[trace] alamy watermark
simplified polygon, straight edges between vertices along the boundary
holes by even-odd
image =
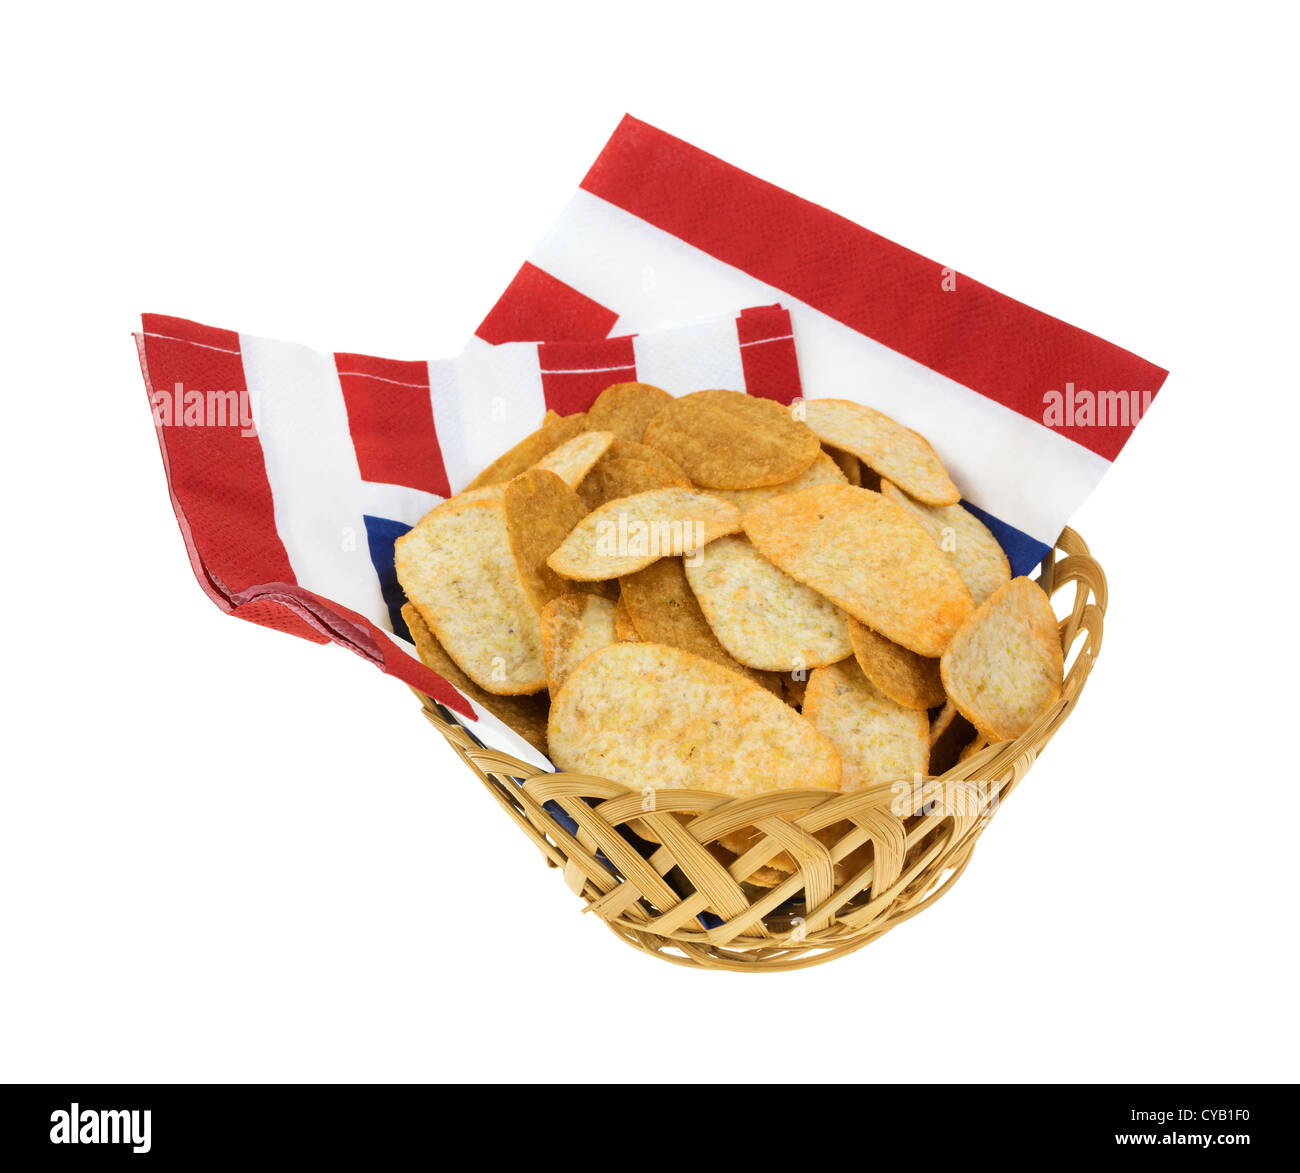
[[[1072,382],[1067,382],[1063,390],[1053,389],[1044,393],[1043,423],[1049,427],[1134,427],[1149,407],[1155,392],[1148,390],[1116,390],[1094,391],[1078,387]]]
[[[156,425],[168,427],[239,427],[240,435],[247,438],[258,434],[248,390],[207,390],[187,389],[178,381],[172,389],[155,389],[150,398]]]

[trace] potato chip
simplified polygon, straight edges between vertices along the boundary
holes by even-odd
[[[690,482],[683,477],[677,479],[660,467],[643,460],[621,458],[611,459],[607,457],[596,464],[578,487],[578,494],[589,509],[596,509],[612,500],[662,488],[691,488]]]
[[[503,483],[532,467],[555,449],[583,432],[587,428],[585,413],[564,417],[548,411],[540,428],[526,437],[496,460],[469,482],[465,489],[470,490],[490,485]]]
[[[710,628],[730,655],[748,667],[781,672],[817,667],[836,662],[852,654],[847,616],[814,590],[784,573],[756,551],[745,537],[728,535],[706,546],[684,563],[685,576]]]
[[[923,656],[938,657],[974,607],[969,590],[923,527],[901,507],[870,491],[846,485],[823,485],[778,496],[754,506],[743,515],[743,527],[759,553],[793,577],[813,588],[852,616],[885,637]]]
[[[617,437],[606,453],[605,459],[633,459],[645,461],[660,469],[674,484],[678,484],[682,487],[694,487],[685,473],[677,464],[661,451],[646,444],[634,442]]]
[[[917,774],[924,776],[928,770],[930,725],[926,712],[901,707],[887,697],[867,679],[853,658],[815,671],[809,677],[802,716],[829,738],[841,756],[844,772],[843,789],[847,792],[902,780],[912,782]]]
[[[781,494],[820,484],[846,483],[844,475],[834,461],[823,452],[819,452],[807,470],[791,481],[778,485],[751,489],[731,490],[720,489],[708,490],[711,494],[734,505],[743,511],[762,501]]]
[[[396,574],[404,591],[450,656],[475,683],[492,694],[513,695],[537,692],[546,686],[538,615],[528,601],[510,549],[504,503],[487,498],[436,509],[395,542]]]
[[[887,639],[855,620],[849,619],[849,630],[854,656],[867,678],[890,699],[908,709],[926,710],[943,704],[946,700],[940,676],[938,659],[923,657]]]
[[[609,431],[624,440],[640,443],[651,418],[672,401],[672,396],[660,388],[647,384],[632,382],[611,385],[603,390],[588,411],[588,425],[591,429]]]
[[[949,700],[931,723],[930,774],[936,776],[945,773],[957,763],[963,750],[977,735],[974,728]]]
[[[535,467],[553,472],[557,475],[571,488],[576,488],[613,442],[614,436],[612,432],[585,431],[562,444],[538,461]]]
[[[546,732],[549,703],[544,693],[522,696],[504,696],[488,693],[472,681],[456,664],[437,640],[414,605],[408,602],[400,609],[422,662],[462,693],[496,717],[544,755],[548,754]]]
[[[621,598],[640,639],[681,649],[730,669],[777,694],[781,685],[771,674],[758,672],[739,663],[722,645],[708,623],[689,585],[681,559],[666,558],[621,579]]]
[[[587,594],[562,594],[552,599],[541,613],[541,638],[549,692],[554,696],[572,671],[591,653],[618,640],[615,628],[615,604],[604,598]]]
[[[805,421],[823,442],[855,455],[866,465],[893,482],[915,499],[933,505],[956,504],[960,499],[960,493],[929,444],[923,437],[886,416],[864,405],[849,400],[817,399],[804,402]]]
[[[806,674],[800,673],[783,673],[781,679],[783,694],[788,703],[797,708],[802,708],[806,693]]]
[[[774,401],[727,390],[704,390],[672,400],[646,426],[643,442],[664,452],[677,463],[696,485],[716,489],[741,489],[780,484],[796,478],[810,466],[821,447],[809,426],[793,418],[790,410]]]
[[[692,553],[719,537],[739,531],[741,513],[732,506],[696,489],[666,488],[612,500],[586,516],[548,560],[552,569],[567,578],[580,581],[602,580],[630,574],[660,558]]]
[[[616,602],[615,617],[615,628],[617,637],[621,641],[636,642],[641,639],[628,612],[626,600],[620,589],[619,595]]]
[[[1061,697],[1064,660],[1057,621],[1044,590],[1026,577],[1017,577],[994,592],[962,626],[943,655],[941,665],[943,684],[952,702],[977,729],[997,741],[1018,737],[1045,711]]]
[[[509,543],[524,591],[534,609],[540,612],[555,597],[573,590],[573,585],[560,577],[546,564],[546,560],[589,511],[577,494],[554,472],[537,467],[515,478],[505,486],[503,498]]]
[[[771,791],[840,788],[841,764],[832,743],[783,702],[735,673],[687,652],[653,643],[617,643],[590,654],[570,675],[553,700],[547,730],[552,759],[561,770],[606,778],[636,791],[670,788],[704,789],[744,799]]]
[[[1009,561],[998,541],[982,522],[962,505],[931,506],[912,500],[889,480],[881,480],[881,491],[884,496],[909,510],[927,530],[952,562],[970,590],[977,606],[1011,578]]]

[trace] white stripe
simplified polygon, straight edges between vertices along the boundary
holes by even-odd
[[[740,343],[740,347],[743,348],[766,344],[777,341],[791,340],[794,336],[793,333],[767,338],[757,339],[747,342]]]
[[[361,507],[361,481],[333,357],[288,343],[240,335],[243,367],[273,500],[275,525],[300,586],[347,606],[384,628],[389,626],[388,613],[370,557]]]
[[[429,362],[431,393],[435,425],[452,493],[457,492],[487,465],[540,426],[546,412],[536,343],[514,343],[492,346],[475,339],[457,359]]]
[[[928,436],[969,501],[1034,537],[1050,543],[1109,466],[1109,462],[1075,442],[858,333],[805,304],[581,189],[529,259],[533,264],[621,315],[612,333],[664,330],[680,320],[734,313],[737,307],[781,301],[792,312],[804,395],[809,398],[840,397],[868,403]]]
[[[407,525],[414,525],[432,509],[445,499],[435,494],[401,485],[362,481],[360,485],[359,498],[361,512],[365,515],[401,522]]]
[[[633,342],[638,380],[662,388],[675,396],[706,388],[745,390],[742,360],[734,315],[695,323],[668,331],[634,334]]]

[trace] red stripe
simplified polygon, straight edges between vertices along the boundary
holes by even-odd
[[[222,426],[211,414],[193,415],[185,423],[183,393],[230,392],[247,397],[238,334],[160,315],[143,315],[143,350],[151,402],[159,407],[181,403],[182,415],[159,423],[158,430],[175,506],[193,556],[227,596],[268,581],[297,582],[276,529],[271,492],[266,476],[262,448],[256,433],[244,436],[238,417]]]
[[[1131,353],[980,284],[629,116],[624,119],[583,181],[586,190],[760,280],[786,292],[861,333],[1040,423],[1048,390],[1063,390],[1067,382],[1092,390],[1158,390],[1168,372]],[[1056,428],[1107,459],[1113,459],[1132,430],[1120,427]]]
[[[427,364],[340,353],[334,356],[362,480],[407,486],[445,497],[450,496],[450,488],[433,417]]]
[[[586,410],[603,390],[611,384],[636,381],[635,357],[633,339],[629,336],[590,342],[570,342],[544,343],[537,347],[546,407],[563,415]]]
[[[516,341],[579,340],[606,337],[614,327],[619,315],[526,261],[512,282],[476,331],[478,337],[493,345]]]
[[[802,393],[790,314],[779,306],[744,309],[736,321],[746,390],[751,395],[772,399],[788,406]]]

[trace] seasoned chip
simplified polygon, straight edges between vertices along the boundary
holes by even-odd
[[[793,480],[779,485],[750,489],[732,490],[716,489],[707,491],[715,496],[732,504],[743,511],[762,501],[777,495],[820,484],[846,483],[844,475],[833,460],[823,452],[819,452],[808,469]]]
[[[823,442],[853,454],[883,477],[892,481],[914,498],[928,504],[956,504],[960,499],[960,492],[950,479],[934,451],[923,437],[886,416],[864,405],[848,400],[821,399],[805,401],[805,421]]]
[[[592,652],[618,641],[615,626],[615,604],[604,598],[587,594],[564,594],[552,599],[541,613],[541,639],[549,691],[553,697],[572,671]]]
[[[595,509],[612,500],[662,488],[691,488],[689,480],[672,476],[663,469],[644,460],[606,457],[596,464],[578,487],[578,494],[589,509]]]
[[[668,454],[698,486],[720,489],[741,489],[780,484],[796,478],[810,466],[821,447],[809,426],[793,418],[789,409],[773,401],[726,390],[704,390],[672,400],[647,425],[642,441]]]
[[[784,573],[756,551],[746,538],[731,535],[712,542],[684,563],[686,577],[708,624],[724,648],[741,663],[754,668],[784,672],[817,667],[836,662],[852,654],[847,616],[814,590]]]
[[[662,557],[692,554],[717,538],[740,530],[740,512],[730,505],[700,491],[669,487],[609,501],[583,519],[548,560],[552,569],[567,578],[582,581],[604,580],[629,574]]]
[[[659,788],[704,789],[746,799],[770,791],[805,789],[837,790],[842,779],[839,758],[831,742],[780,700],[732,671],[680,650],[653,643],[618,643],[592,653],[573,671],[552,702],[547,735],[552,759],[561,770],[604,777],[636,791]]]
[[[617,437],[608,450],[604,459],[633,459],[645,461],[660,469],[674,484],[678,484],[682,487],[694,487],[685,473],[674,461],[657,449],[645,444],[630,441]]]
[[[532,467],[556,448],[577,436],[587,428],[585,413],[564,417],[548,411],[540,428],[526,437],[482,471],[466,485],[467,490],[503,483]]]
[[[1018,737],[1062,695],[1063,659],[1057,620],[1044,591],[1027,577],[1017,577],[994,592],[962,626],[943,655],[941,665],[942,681],[950,699],[975,727],[996,741]]]
[[[588,425],[591,429],[610,431],[622,439],[639,443],[651,418],[672,401],[672,396],[660,388],[647,384],[631,382],[611,385],[603,390],[588,411]]]
[[[910,511],[927,530],[949,558],[970,590],[977,606],[1012,577],[1008,560],[998,541],[981,521],[961,505],[930,506],[911,499],[890,481],[882,480],[881,494]]]
[[[681,649],[735,671],[773,692],[780,693],[780,681],[768,673],[760,673],[741,664],[722,645],[709,625],[689,584],[680,558],[665,558],[621,579],[621,599],[640,639]]]
[[[621,641],[636,642],[641,639],[628,612],[626,600],[620,589],[615,611],[615,628],[617,637]]]
[[[743,515],[743,527],[758,551],[788,574],[816,590],[852,616],[894,642],[923,656],[938,657],[974,606],[968,588],[922,526],[901,507],[870,491],[846,485],[824,485],[785,494],[757,504]]]
[[[931,723],[930,773],[935,776],[941,775],[956,765],[963,750],[976,736],[976,730],[960,713],[950,700]]]
[[[539,692],[545,685],[538,616],[526,597],[510,548],[504,504],[487,498],[436,509],[395,542],[396,573],[402,588],[444,648],[472,680],[487,691],[501,696]]]
[[[864,676],[855,659],[815,670],[809,677],[802,715],[830,739],[842,758],[844,773],[843,788],[846,792],[901,780],[912,782],[917,774],[925,775],[928,769],[930,724],[926,712],[901,707],[882,693]]]
[[[939,659],[923,657],[887,639],[855,620],[849,619],[849,629],[853,652],[862,671],[875,686],[893,701],[909,709],[927,710],[944,703],[945,696],[940,676]]]
[[[538,467],[516,477],[506,485],[503,499],[510,547],[525,593],[535,610],[540,612],[552,599],[573,589],[572,585],[558,575],[546,564],[546,560],[588,512],[580,497],[554,472]]]
[[[562,444],[537,462],[536,467],[554,472],[571,488],[576,488],[594,465],[611,445],[614,439],[613,432],[585,431]]]
[[[545,693],[523,696],[504,696],[488,693],[472,681],[456,664],[437,640],[414,605],[409,602],[403,605],[401,611],[422,662],[459,691],[496,717],[544,755],[548,753],[546,730],[549,704]]]

